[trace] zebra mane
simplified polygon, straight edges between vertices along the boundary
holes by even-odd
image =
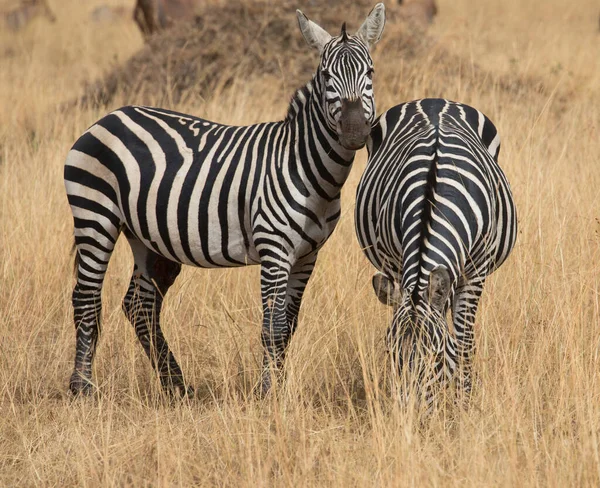
[[[348,41],[348,37],[346,29],[346,23],[345,21],[342,25],[341,30],[341,34],[340,34],[342,38],[342,42],[346,42]]]
[[[298,114],[306,104],[312,90],[312,81],[307,84],[297,89],[294,94],[290,101],[285,119],[285,121],[290,121],[296,118]]]

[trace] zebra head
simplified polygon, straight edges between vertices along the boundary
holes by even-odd
[[[340,35],[334,38],[317,24],[307,18],[301,11],[296,10],[300,29],[308,45],[318,50],[321,56],[319,66],[315,76],[316,86],[321,95],[322,106],[329,128],[336,134],[341,145],[350,150],[356,150],[364,147],[376,114],[372,78],[374,72],[370,49],[380,40],[385,23],[385,6],[379,2],[371,11],[362,25],[354,35],[348,35],[344,22]]]
[[[405,365],[419,397],[423,398],[428,406],[432,403],[435,393],[454,376],[456,368],[456,346],[454,337],[450,330],[446,317],[449,299],[452,289],[452,281],[446,266],[435,266],[429,275],[427,286],[422,290],[411,292],[404,291],[384,274],[378,273],[373,277],[373,287],[378,298],[382,303],[392,306],[394,311],[392,323],[387,334],[387,346],[400,376],[405,370]]]

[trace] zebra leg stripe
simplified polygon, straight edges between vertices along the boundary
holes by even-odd
[[[270,261],[264,262],[261,269],[261,282],[263,305],[263,314],[262,342],[265,349],[261,387],[261,394],[266,394],[271,387],[274,379],[272,373],[278,375],[282,373],[286,350],[290,340],[297,326],[299,311],[304,291],[312,273],[317,257],[316,253],[290,267],[284,263],[276,264]]]
[[[163,299],[154,286],[144,278],[134,276],[130,282],[128,289],[123,301],[123,310],[127,317],[134,327],[137,336],[146,354],[149,358],[153,367],[158,372],[162,387],[166,392],[179,395],[192,395],[191,389],[186,389],[183,374],[173,354],[170,349],[162,331],[159,322]]]
[[[263,369],[261,385],[261,394],[266,394],[270,389],[274,381],[273,374],[279,375],[282,368],[286,349],[291,333],[291,329],[287,319],[286,308],[286,292],[288,285],[290,273],[289,265],[285,262],[275,263],[271,260],[261,263],[261,291],[263,311],[263,321],[261,337],[265,352],[263,360]]]
[[[181,265],[166,259],[148,250],[131,235],[126,235],[134,253],[135,264],[134,271],[127,292],[123,300],[123,311],[133,326],[140,342],[153,367],[157,371],[163,388],[167,393],[179,396],[193,396],[193,390],[185,385],[183,374],[176,360],[160,327],[160,316],[164,296],[177,277],[181,269]]]
[[[74,370],[70,379],[70,390],[75,395],[92,393],[92,365],[97,343],[100,327],[101,305],[101,289],[86,289],[77,283],[72,295],[72,301],[74,309],[74,320],[76,328],[76,349]]]
[[[317,253],[294,265],[291,271],[288,283],[286,301],[286,313],[287,321],[290,332],[290,337],[294,333],[297,326],[300,307],[305,289],[314,269],[317,257]]]
[[[472,369],[475,350],[474,324],[479,301],[483,291],[484,279],[478,279],[463,284],[456,290],[456,296],[453,307],[453,323],[456,336],[457,355],[459,369],[457,378],[459,388],[468,394],[471,392],[472,384]]]
[[[76,348],[74,369],[70,379],[70,391],[75,395],[83,394],[88,396],[92,391],[92,367],[100,330],[101,314],[101,290],[109,259],[114,247],[114,240],[106,240],[103,246],[90,244],[83,234],[76,236],[75,242],[76,246],[77,280],[72,296],[72,301],[74,312],[74,321],[76,329]]]

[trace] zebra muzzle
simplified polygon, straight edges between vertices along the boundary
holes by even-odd
[[[341,114],[337,124],[337,130],[339,141],[346,149],[352,150],[356,150],[361,148],[365,145],[371,129],[370,124],[365,115],[361,99],[359,98],[353,100],[343,99],[342,104]]]

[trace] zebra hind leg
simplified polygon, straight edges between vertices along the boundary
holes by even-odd
[[[160,316],[164,297],[180,272],[181,264],[169,260],[149,250],[134,236],[127,232],[126,236],[132,249],[135,261],[133,274],[126,294],[123,300],[123,309],[125,314],[134,327],[137,336],[154,369],[158,374],[163,390],[170,395],[180,397],[193,397],[193,389],[185,384],[183,374],[169,346],[160,326]]]
[[[75,266],[77,282],[72,294],[72,301],[74,313],[74,321],[76,329],[76,348],[74,369],[70,379],[70,391],[75,395],[89,395],[93,392],[92,371],[92,366],[101,325],[101,290],[108,263],[117,238],[106,239],[101,243],[94,241],[89,237],[77,236],[76,241],[76,251]]]
[[[471,393],[473,381],[473,362],[476,346],[475,348],[474,325],[479,301],[482,294],[485,278],[480,279],[475,279],[465,283],[461,283],[456,291],[453,306],[453,325],[455,330],[457,346],[457,358],[459,362],[458,379],[457,377],[459,390],[464,392],[468,397]]]

